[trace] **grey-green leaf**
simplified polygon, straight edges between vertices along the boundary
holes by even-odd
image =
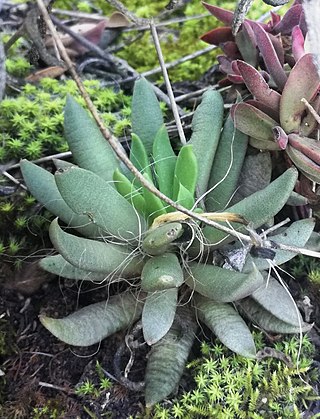
[[[236,189],[238,180],[247,148],[248,142],[248,137],[240,131],[234,128],[234,125],[231,116],[229,115],[225,123],[214,159],[208,184],[208,190],[214,188],[206,197],[206,209],[211,212],[224,210],[226,206],[229,202]]]
[[[108,181],[112,180],[114,170],[119,167],[118,161],[111,147],[100,131],[96,124],[85,109],[83,109],[70,95],[67,99],[64,114],[64,129],[66,138],[74,159],[79,166],[85,169],[89,170],[98,175],[102,178]]]
[[[54,177],[51,173],[36,165],[26,160],[22,160],[20,164],[21,171],[27,186],[32,195],[52,213],[57,216],[69,226],[71,226],[75,228],[85,236],[90,237],[96,237],[100,236],[100,228],[92,223],[88,223],[88,218],[85,216],[76,214],[66,203],[63,199],[57,187]]]
[[[167,334],[158,342],[154,345],[149,353],[145,379],[146,384],[145,395],[146,406],[149,407],[161,401],[174,391],[179,382],[185,366],[194,338],[194,336],[197,326],[196,322],[192,319],[188,310],[181,308],[177,310],[180,321],[174,321],[173,325]]]
[[[276,333],[296,333],[305,332],[311,329],[312,325],[302,322],[301,324],[301,328],[288,323],[282,321],[266,310],[254,300],[250,297],[244,299],[237,303],[245,313],[248,318],[255,324],[256,324],[264,330]]]
[[[193,132],[190,141],[193,146],[193,150],[197,160],[199,170],[197,184],[198,192],[200,196],[206,192],[208,183],[215,154],[219,141],[222,124],[223,120],[224,108],[223,100],[221,94],[215,90],[209,90],[203,95],[201,103],[197,108],[192,119],[192,130]]]
[[[231,305],[223,303],[217,303],[196,293],[195,292],[194,299],[198,317],[202,321],[210,328],[221,341],[225,345],[234,352],[245,357],[254,358],[256,354],[256,350],[253,338],[248,327],[242,318],[238,313]]]
[[[303,322],[299,311],[291,295],[289,295],[290,291],[286,290],[277,280],[270,276],[262,287],[252,293],[251,298],[254,300],[262,307],[274,316],[278,318],[279,320],[297,327]]]
[[[271,240],[276,243],[301,248],[305,246],[312,234],[315,224],[315,219],[305,219],[299,220],[293,223],[281,233],[270,237]],[[281,250],[275,250],[275,257],[273,261],[274,265],[280,265],[294,258],[298,254],[291,251]],[[259,270],[265,270],[270,268],[270,263],[265,259],[259,258],[255,258],[255,264]],[[250,268],[250,257],[242,270],[245,272]]]
[[[148,345],[152,345],[159,341],[169,330],[174,320],[177,304],[178,288],[172,288],[166,290],[158,291],[148,294],[146,298],[142,314],[142,318],[143,336]]]
[[[297,181],[298,173],[295,168],[290,168],[264,189],[263,189],[244,199],[238,203],[228,208],[226,212],[230,212],[242,215],[246,220],[252,223],[254,228],[258,228],[265,223],[271,218],[277,214],[286,203]],[[227,238],[228,234],[211,227],[205,227],[203,231],[206,238],[211,245],[221,245],[222,240]],[[244,226],[232,223],[233,227],[238,231],[242,231]]]
[[[81,309],[62,319],[56,319],[41,315],[40,318],[41,323],[55,336],[67,344],[78,346],[89,346],[99,342],[110,335],[127,327],[140,317],[142,310],[142,303],[131,294],[127,293],[113,296],[106,301],[93,304]]]
[[[156,96],[150,83],[146,79],[142,78],[135,82],[132,100],[132,112],[131,116],[132,128],[132,132],[136,134],[140,138],[144,145],[148,155],[152,154],[152,147],[157,133],[163,124],[164,122],[160,106]]]
[[[172,223],[168,223],[160,226],[156,228],[150,229],[146,234],[142,242],[142,250],[146,253],[154,256],[163,254],[171,248],[174,241],[181,237],[184,231],[182,224],[177,222]]]
[[[88,271],[121,275],[126,276],[136,275],[140,273],[142,268],[140,258],[133,255],[130,249],[124,245],[120,245],[78,237],[67,233],[62,230],[59,225],[57,219],[52,221],[49,230],[50,238],[55,248],[60,252],[64,259],[76,267]]]
[[[146,261],[143,268],[141,275],[141,288],[145,291],[151,292],[163,290],[171,288],[176,288],[183,284],[184,278],[182,268],[181,268],[178,257],[173,253],[166,253],[161,255],[153,257]]]
[[[75,167],[71,167],[60,172],[56,172],[55,177],[56,183],[63,198],[74,211],[79,214],[83,214],[87,216],[87,221],[93,222],[106,232],[111,235],[124,240],[131,240],[135,239],[140,235],[144,228],[143,220],[139,218],[132,205],[111,186],[97,175],[89,171]]]
[[[77,280],[81,280],[95,282],[103,282],[108,279],[108,274],[97,272],[92,272],[77,268],[68,262],[60,255],[56,255],[52,256],[48,256],[40,260],[39,265],[41,268],[51,273],[65,278]]]
[[[197,263],[190,263],[186,275],[186,283],[193,289],[202,295],[218,302],[232,302],[243,298],[249,295],[263,285],[264,281],[261,274],[253,264],[251,272],[247,274],[222,268],[212,265]]]

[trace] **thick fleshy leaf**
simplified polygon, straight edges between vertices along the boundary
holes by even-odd
[[[237,33],[235,37],[236,39],[236,43],[240,51],[244,61],[253,66],[256,67],[258,63],[258,51],[256,47],[256,42],[255,38],[254,33],[251,26],[248,22],[244,21],[242,24],[242,30]]]
[[[269,185],[271,180],[272,168],[272,162],[271,157],[269,152],[262,152],[255,154],[247,155],[242,166],[240,175],[238,183],[238,188],[231,202],[234,204],[249,196],[258,191],[263,189]]]
[[[176,198],[176,202],[184,207],[188,209],[192,209],[194,206],[195,201],[194,196],[194,195],[180,183],[179,185],[178,194]]]
[[[142,314],[142,325],[144,338],[148,345],[152,345],[158,342],[170,329],[173,323],[176,311],[177,303],[178,291],[175,287],[167,290],[158,291],[148,294],[146,298]]]
[[[298,133],[301,125],[302,119],[306,111],[305,104],[300,100],[304,98],[309,102],[313,99],[319,90],[320,82],[316,67],[313,60],[312,54],[304,54],[292,69],[289,76],[281,97],[280,106],[280,117],[281,127],[288,133],[294,132]]]
[[[289,144],[294,148],[302,153],[313,161],[319,165],[320,165],[320,145],[319,141],[308,137],[304,137],[300,136],[297,134],[289,134],[288,139]]]
[[[142,242],[142,250],[146,253],[153,256],[160,255],[166,252],[172,245],[172,243],[180,237],[181,237],[184,231],[182,224],[177,222],[172,222],[160,226],[156,228],[150,229],[146,234]]]
[[[290,246],[294,246],[299,248],[303,248],[309,239],[314,228],[315,224],[315,219],[304,219],[295,222],[279,234],[269,237],[273,242]],[[275,250],[275,257],[273,261],[274,265],[280,265],[290,260],[298,254],[290,251],[280,250]],[[270,262],[264,259],[258,258],[254,259],[256,265],[259,270],[265,270],[270,268]],[[250,261],[247,262],[242,271],[245,272],[251,267]]]
[[[248,141],[248,137],[240,131],[235,129],[231,116],[229,115],[224,126],[215,156],[207,189],[212,191],[206,195],[206,207],[208,211],[212,212],[224,210],[226,206],[229,202],[236,189],[239,176],[247,148]]]
[[[154,219],[157,217],[166,213],[166,205],[161,199],[146,188],[142,186],[143,196],[145,201],[146,207],[145,216],[148,220],[148,224],[151,225]],[[150,183],[153,183],[151,177],[149,177],[145,172],[144,176],[146,180]]]
[[[287,204],[287,205],[294,206],[301,206],[308,205],[309,203],[309,199],[302,195],[293,191],[288,199]]]
[[[133,276],[141,273],[142,266],[141,259],[132,255],[131,250],[124,245],[120,245],[82,238],[64,232],[59,226],[57,219],[51,222],[49,230],[50,238],[55,248],[60,252],[64,259],[76,267],[88,271],[106,273],[127,276]]]
[[[67,99],[64,115],[64,130],[67,141],[75,161],[80,167],[89,170],[98,175],[102,178],[108,181],[112,180],[113,172],[119,165],[118,161],[111,147],[101,133],[96,124],[89,115],[87,111],[82,108],[70,95]]]
[[[270,184],[264,189],[253,194],[227,209],[227,212],[230,212],[242,215],[247,221],[252,222],[254,228],[258,228],[277,214],[286,203],[291,193],[295,186],[298,175],[296,168],[290,168]],[[229,236],[225,233],[217,230],[217,229],[209,227],[205,227],[203,231],[208,243],[212,245],[216,244],[220,245],[222,240]],[[239,225],[234,224],[232,226],[238,230],[244,228]]]
[[[203,6],[215,17],[223,23],[229,26],[231,26],[233,20],[234,14],[234,13],[225,9],[209,4],[205,2],[202,2]]]
[[[116,187],[116,189],[140,214],[144,215],[145,213],[146,205],[145,200],[141,194],[140,194],[139,190],[134,187],[133,181],[130,181],[125,175],[121,173],[119,169],[114,172],[113,179],[114,183]]]
[[[150,155],[152,151],[152,146],[157,133],[163,124],[164,123],[162,114],[159,103],[150,83],[146,79],[142,78],[135,82],[132,100],[132,113],[131,117],[132,123],[132,132],[136,134],[140,138],[144,145],[148,155]]]
[[[259,23],[251,22],[252,27],[256,37],[256,42],[262,56],[267,69],[272,78],[280,90],[284,90],[283,89],[287,80],[287,77],[279,59],[275,49],[271,40],[268,34],[262,27]]]
[[[114,333],[126,328],[136,320],[138,319],[142,311],[142,303],[130,293],[110,297],[107,301],[96,303],[83,308],[62,319],[56,319],[41,315],[40,318],[41,323],[55,336],[67,344],[78,346],[89,346],[99,342]]]
[[[236,43],[232,41],[228,41],[220,45],[220,48],[227,57],[232,60],[240,59],[241,57],[241,55]],[[224,56],[220,56],[216,58],[218,59],[219,62],[219,58]]]
[[[208,183],[215,154],[219,141],[223,119],[224,109],[223,100],[221,94],[215,90],[209,90],[203,95],[201,103],[196,110],[192,120],[192,135],[189,143],[193,145],[193,151],[196,157],[198,165],[198,170],[197,191],[200,197],[206,192]]]
[[[159,186],[160,191],[170,198],[172,198],[173,192],[173,187],[174,173],[177,157],[174,152],[171,145],[166,127],[162,126],[156,135],[153,145],[153,158],[156,178]]]
[[[174,199],[177,199],[180,184],[182,184],[193,196],[195,192],[198,176],[198,164],[197,159],[193,150],[193,144],[187,144],[182,147],[179,153],[176,164],[175,169],[174,176],[173,195]]]
[[[272,132],[272,128],[279,125],[276,121],[267,115],[263,112],[256,108],[244,102],[237,104],[232,107],[232,115],[236,128],[247,135],[256,139],[264,142],[268,144],[270,148],[275,150],[279,148],[277,144],[274,140]]]
[[[299,26],[295,26],[292,31],[292,51],[294,58],[296,62],[305,54],[304,43],[304,37],[302,32]]]
[[[185,366],[191,347],[193,343],[197,326],[196,322],[192,319],[189,311],[182,308],[178,308],[177,313],[179,317],[179,321],[175,320],[173,325],[167,334],[158,342],[154,345],[148,355],[148,361],[146,370],[145,381],[146,382],[145,395],[146,406],[150,407],[158,402],[162,400],[175,390],[179,382]]]
[[[251,294],[263,284],[263,278],[260,272],[256,268],[253,263],[251,273],[246,274],[222,268],[212,265],[207,265],[199,263],[191,263],[186,274],[186,282],[189,286],[200,294],[213,300],[219,302],[232,302],[243,298]]]
[[[262,102],[268,106],[272,108],[278,113],[279,109],[280,99],[281,95],[277,92],[269,87],[269,86],[261,74],[254,67],[247,63],[243,61],[238,60],[237,62],[239,71],[248,89],[257,100]]]
[[[139,218],[132,205],[122,196],[108,183],[95,174],[86,170],[75,167],[72,167],[55,173],[55,180],[58,188],[63,198],[73,211],[79,214],[88,216],[87,222],[93,222],[110,235],[126,240],[134,239],[139,236],[145,227],[142,219]]]
[[[221,27],[211,30],[203,35],[202,35],[200,39],[205,42],[210,44],[217,45],[217,47],[220,43],[224,43],[228,41],[233,41],[234,37],[232,33],[231,27]]]
[[[245,357],[254,358],[256,354],[256,348],[250,330],[242,318],[238,313],[231,305],[222,303],[217,303],[196,293],[194,299],[198,318],[208,326],[221,341],[225,345],[234,352]]]
[[[288,155],[292,161],[307,178],[317,183],[320,183],[320,166],[301,152],[297,150],[292,146],[288,145],[286,151]]]
[[[141,140],[137,135],[133,133],[132,135],[131,142],[130,155],[130,159],[134,166],[142,173],[147,173],[150,178],[152,177],[151,167],[147,153],[147,152],[142,141]]]
[[[270,117],[274,120],[278,122],[279,122],[279,109],[277,110],[268,106],[264,103],[260,101],[252,99],[248,99],[250,100],[246,100],[245,104],[246,103],[258,109]]]
[[[279,319],[265,309],[253,299],[250,297],[244,299],[237,303],[245,313],[248,318],[255,324],[262,328],[263,330],[276,333],[296,333],[305,332],[311,329],[312,325],[302,322],[301,323],[301,328],[285,322]]]
[[[141,287],[144,291],[148,291],[148,292],[164,290],[171,288],[176,288],[180,286],[184,282],[184,278],[182,269],[180,265],[178,257],[173,253],[165,253],[165,254],[153,257],[146,261],[141,274]]]
[[[291,6],[283,17],[277,25],[273,27],[272,32],[275,34],[281,33],[283,35],[291,35],[292,31],[293,28],[297,25],[299,25],[301,14],[303,10],[301,4],[297,4]]]
[[[280,320],[286,323],[290,324],[294,326],[299,327],[303,321],[299,311],[291,296],[289,293],[290,291],[286,290],[277,280],[272,277],[269,277],[263,286],[254,292],[250,297],[254,300],[262,307],[267,311]]]
[[[101,234],[100,228],[92,223],[88,221],[88,217],[76,214],[66,203],[63,199],[57,187],[54,177],[51,173],[36,165],[26,160],[21,160],[20,165],[21,171],[27,186],[31,194],[52,213],[57,216],[69,226],[76,228],[82,235],[89,237],[99,237]]]
[[[60,255],[53,256],[48,256],[40,260],[39,265],[41,268],[55,275],[70,279],[85,281],[100,282],[105,282],[108,278],[108,273],[106,274],[98,272],[92,272],[77,268],[68,262]]]

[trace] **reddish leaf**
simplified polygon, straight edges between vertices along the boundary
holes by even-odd
[[[304,37],[302,32],[299,26],[295,26],[292,31],[292,52],[296,62],[305,54],[304,45]]]
[[[317,70],[313,60],[312,54],[304,54],[291,71],[281,97],[280,104],[280,120],[282,128],[288,133],[294,132],[298,133],[301,125],[303,115],[305,114],[305,106],[301,99],[304,98],[310,103],[315,97],[320,87],[320,82]]]
[[[276,121],[279,122],[279,115],[276,109],[273,108],[268,106],[264,103],[256,100],[250,99],[252,100],[247,100],[246,103],[251,105],[260,110]]]
[[[271,29],[277,25],[281,20],[281,16],[271,10],[270,13],[271,19],[270,23],[269,21],[270,27]]]
[[[283,89],[287,79],[285,72],[280,62],[274,47],[266,31],[258,24],[252,21],[251,24],[255,34],[258,47],[260,51],[267,69],[276,84],[281,91]]]
[[[232,33],[231,27],[221,27],[211,30],[200,37],[201,40],[207,43],[215,45],[220,45],[218,44],[224,43],[228,41],[234,41],[234,37]]]
[[[214,16],[223,23],[227,25],[231,26],[233,19],[234,13],[219,7],[209,4],[205,2],[202,2],[203,6]]]
[[[306,156],[298,150],[289,145],[288,144],[286,151],[288,155],[292,161],[307,178],[317,183],[320,183],[320,166]]]
[[[275,34],[280,33],[283,35],[291,35],[291,34],[293,27],[299,24],[301,14],[303,9],[301,4],[297,4],[289,8],[289,9],[280,22],[274,27],[272,32]]]
[[[234,84],[243,84],[243,79],[240,75],[234,74],[228,74],[227,76],[228,80],[232,82]]]
[[[245,21],[242,25],[242,30],[237,33],[235,37],[236,39],[236,43],[242,56],[242,59],[253,66],[256,67],[258,63],[258,52],[256,46],[256,42],[254,34],[251,25]]]
[[[281,150],[285,150],[287,146],[288,142],[288,136],[280,126],[276,126],[278,127],[274,127],[272,130],[274,137],[275,140],[279,146]]]
[[[232,73],[232,68],[230,59],[224,56],[218,56],[217,59],[219,63],[219,70],[223,73],[227,74]]]
[[[266,105],[274,109],[278,114],[281,95],[269,87],[267,83],[259,72],[252,66],[243,61],[238,60],[238,69],[248,89],[254,97],[256,99]]]
[[[268,35],[271,41],[277,55],[282,67],[283,67],[284,63],[284,48],[282,42],[282,38],[279,36],[275,36],[269,33]]]
[[[273,137],[272,128],[278,125],[278,123],[263,112],[256,108],[246,103],[242,102],[233,106],[231,115],[233,116],[234,124],[237,129],[251,137],[255,138],[261,141],[265,141],[271,143],[273,147],[278,148],[275,142]]]
[[[236,43],[232,41],[227,41],[229,42],[222,43],[220,46],[220,47],[226,56],[232,60],[238,59],[241,58],[241,55],[239,51],[238,47]]]
[[[289,144],[297,150],[298,150],[308,157],[316,163],[320,165],[320,142],[314,139],[307,137],[302,137],[296,134],[289,134],[288,138],[289,142]]]

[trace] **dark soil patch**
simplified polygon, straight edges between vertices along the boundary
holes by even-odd
[[[59,341],[42,326],[38,318],[39,312],[55,317],[62,317],[87,304],[103,300],[103,293],[107,297],[106,289],[93,290],[92,287],[79,291],[75,285],[70,285],[67,280],[59,283],[55,280],[44,285],[41,290],[31,296],[23,296],[16,291],[2,288],[0,297],[1,331],[6,340],[6,347],[2,349],[2,369],[5,374],[1,379],[2,403],[0,410],[0,418],[28,418],[35,417],[34,408],[50,407],[52,411],[56,408],[61,413],[54,418],[82,418],[97,417],[126,418],[143,410],[143,394],[130,391],[113,380],[111,390],[99,390],[98,395],[75,395],[76,386],[90,379],[99,389],[99,380],[95,365],[98,360],[104,370],[114,376],[113,357],[124,337],[124,333],[116,334],[97,345],[89,347],[72,347]],[[145,354],[141,355],[131,370],[131,374],[135,380],[142,380]],[[88,411],[96,415],[91,417]],[[40,417],[52,417],[48,414]]]

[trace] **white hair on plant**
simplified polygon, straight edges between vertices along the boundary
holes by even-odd
[[[303,0],[303,6],[305,14],[305,17],[308,29],[307,39],[307,43],[306,47],[308,51],[314,54],[314,61],[320,78],[320,28],[319,24],[320,20],[320,0]]]

